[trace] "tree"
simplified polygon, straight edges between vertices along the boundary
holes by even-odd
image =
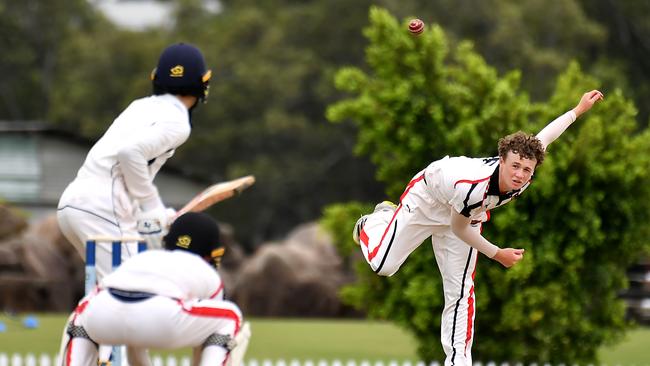
[[[642,1],[630,0],[613,1],[609,0],[579,0],[585,12],[590,19],[599,23],[606,31],[606,41],[591,50],[591,55],[599,55],[591,67],[594,73],[605,75],[610,84],[619,86],[633,97],[640,111],[640,123],[647,126],[650,110],[646,102],[650,96],[650,44],[648,40],[650,36],[650,25],[647,20],[650,13],[650,3]]]
[[[354,128],[352,124],[331,125],[323,118],[326,104],[337,92],[330,81],[337,63],[350,62],[350,52],[338,52],[337,47],[353,30],[360,43],[364,41],[355,27],[345,27],[346,31],[329,32],[329,20],[339,15],[337,9],[320,2],[309,4],[289,4],[285,7],[270,6],[263,11],[254,6],[226,5],[221,13],[215,14],[203,11],[201,0],[183,0],[176,4],[176,12],[167,26],[145,32],[132,32],[119,29],[100,18],[61,39],[53,85],[48,95],[52,102],[46,115],[53,125],[74,132],[87,139],[97,139],[131,100],[148,95],[151,89],[149,75],[161,50],[170,43],[184,41],[199,46],[213,72],[208,103],[194,110],[192,135],[167,165],[209,183],[254,173],[259,183],[244,195],[212,209],[223,220],[243,230],[236,230],[237,240],[251,247],[281,236],[300,223],[317,219],[325,203],[355,197],[379,196],[382,187],[372,180],[371,166],[366,159],[353,157]],[[367,8],[358,6],[346,17],[353,19],[356,14],[365,14]],[[313,38],[329,39],[314,48]],[[360,59],[363,47],[355,47],[356,59]],[[306,30],[300,22],[301,18],[313,25]],[[350,177],[349,170],[360,173]]]
[[[477,50],[489,63],[502,72],[513,69],[522,70],[522,86],[536,100],[547,98],[553,90],[553,80],[569,63],[573,59],[578,59],[589,65],[594,64],[592,50],[605,44],[606,36],[606,27],[587,16],[578,0],[532,0],[526,1],[492,0],[477,2],[467,1],[460,5],[458,1],[440,0],[436,10],[431,14],[432,20],[437,22],[456,38],[473,40]]]
[[[61,72],[57,73],[54,79],[55,86],[50,94],[52,102],[47,115],[50,123],[64,130],[72,131],[80,137],[92,140],[100,137],[121,111],[125,109],[132,100],[149,95],[151,91],[150,72],[156,65],[158,55],[167,44],[165,40],[160,34],[153,32],[133,32],[121,30],[107,22],[98,21],[83,31],[75,33],[62,42],[61,53],[58,58],[58,68]]]
[[[493,223],[486,225],[485,236],[504,246],[523,246],[528,251],[523,262],[508,270],[483,257],[476,273],[477,320],[474,354],[476,360],[536,362],[594,362],[598,346],[617,340],[625,331],[624,304],[615,294],[625,286],[625,270],[643,250],[649,250],[647,221],[650,217],[650,189],[644,182],[649,166],[650,131],[640,129],[635,122],[635,106],[618,91],[609,93],[604,101],[549,147],[549,154],[530,189],[516,202],[493,212]],[[429,162],[447,155],[495,156],[497,138],[520,129],[531,132],[539,131],[548,121],[572,107],[584,91],[598,86],[598,81],[584,74],[577,63],[572,63],[557,81],[552,97],[544,104],[532,104],[519,84],[519,73],[514,71],[501,76],[479,56],[467,42],[451,47],[442,29],[432,24],[424,35],[413,37],[406,30],[406,21],[399,22],[383,9],[371,8],[370,25],[364,32],[370,42],[366,50],[369,73],[356,68],[343,68],[337,73],[336,86],[352,96],[329,107],[327,116],[335,122],[351,119],[359,128],[355,152],[369,156],[377,168],[377,178],[386,184],[389,198],[397,198],[409,178]],[[442,287],[429,244],[418,247],[394,277],[378,278],[364,262],[357,265],[358,283],[343,290],[344,301],[368,312],[371,316],[389,319],[407,328],[418,338],[418,354],[427,361],[444,357],[439,342],[440,313],[443,305]],[[329,206],[323,219],[343,253],[359,251],[349,237],[356,218],[372,205],[355,202]]]
[[[55,86],[53,81],[60,70],[58,66],[58,58],[61,53],[62,42],[71,34],[88,25],[94,18],[88,2],[84,0],[67,0],[62,2],[29,0],[20,1],[0,0],[0,38],[2,42],[3,56],[0,60],[0,69],[4,70],[0,83],[0,119],[17,120],[43,119],[50,105],[49,93]]]
[[[174,163],[183,167],[184,171],[213,180],[227,179],[247,174],[255,174],[258,183],[244,195],[214,209],[223,220],[238,224],[249,229],[238,231],[238,236],[253,245],[284,235],[298,223],[317,219],[325,203],[359,196],[380,195],[380,186],[372,180],[371,166],[366,159],[354,157],[351,151],[354,143],[354,126],[350,124],[333,125],[326,122],[324,112],[327,102],[334,99],[336,92],[331,81],[335,67],[350,60],[335,46],[348,42],[346,31],[331,31],[330,20],[337,16],[343,18],[345,24],[354,24],[355,14],[365,14],[368,9],[358,5],[348,8],[346,15],[336,11],[350,2],[326,3],[321,2],[276,4],[272,1],[257,4],[224,3],[223,13],[210,16],[195,16],[195,0],[187,0],[179,10],[176,26],[176,36],[191,40],[201,47],[214,71],[208,104],[197,109],[193,135],[175,157]],[[359,46],[354,50],[360,56],[363,48]],[[361,174],[349,175],[350,170]]]

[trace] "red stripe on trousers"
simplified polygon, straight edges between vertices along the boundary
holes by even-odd
[[[227,318],[235,321],[236,326],[235,333],[236,334],[239,332],[241,320],[237,313],[229,309],[225,309],[209,307],[200,307],[194,306],[188,309],[182,305],[183,311],[184,311],[192,315],[201,316],[212,317]]]
[[[465,353],[466,355],[468,345],[472,338],[473,321],[474,311],[474,286],[473,284],[469,291],[468,304],[468,311],[467,326],[465,346]],[[476,267],[478,259],[478,254],[477,256],[474,269],[472,275],[472,279],[474,282],[476,271]]]
[[[472,320],[474,312],[474,287],[473,285],[470,289],[468,300],[468,311],[467,328],[465,346],[465,351],[466,351],[470,341],[471,341],[472,335],[473,320]]]
[[[77,316],[84,312],[91,298],[98,294],[100,290],[98,287],[95,287],[92,293],[92,296],[87,297],[82,302],[78,304],[74,311],[74,315],[70,323],[70,324],[74,324],[75,320],[76,320]],[[70,338],[67,347],[66,362],[65,360],[67,366],[70,366],[71,362],[71,355],[73,346],[73,342],[74,338]]]
[[[209,299],[213,299],[222,291],[223,287],[224,287],[223,282],[221,282],[218,289],[209,297]]]
[[[424,179],[424,173],[418,177],[413,179],[407,186],[404,192],[401,196],[400,199],[400,203],[406,195],[414,185],[416,183]]]
[[[374,249],[373,251],[368,254],[368,259],[371,260],[376,256],[380,248],[383,243],[385,237],[393,223],[397,214],[402,207],[401,204],[395,211],[386,229],[383,234],[379,243]]]
[[[371,260],[376,256],[379,250],[383,243],[384,239],[396,216],[399,211],[402,207],[401,202],[403,199],[414,185],[416,183],[424,179],[424,173],[416,178],[410,181],[406,188],[404,192],[400,197],[400,203],[395,212],[383,234],[379,243],[372,252],[368,254],[368,259]],[[366,237],[367,239],[367,234]]]
[[[369,239],[367,234],[363,228],[360,234],[360,239],[361,243],[367,247],[368,247],[368,239]]]
[[[87,300],[78,305],[79,306],[75,309],[75,313],[71,320],[69,324],[74,324],[75,321],[77,317],[85,308],[87,306],[88,300]],[[71,337],[66,348],[67,348],[66,361],[65,361],[67,366],[71,366],[71,356],[74,338]],[[67,328],[66,331],[67,333]]]
[[[67,366],[70,366],[71,364],[71,363],[72,343],[74,338],[71,338],[69,341],[67,348],[66,363]]]
[[[95,296],[102,290],[97,287],[96,286],[90,296],[88,296],[81,301],[77,306],[74,311],[75,315],[73,319],[76,319],[77,315],[81,314],[86,308],[90,300]]]

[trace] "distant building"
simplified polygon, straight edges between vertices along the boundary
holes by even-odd
[[[47,128],[44,123],[23,121],[17,122],[0,122],[0,200],[21,208],[29,213],[31,219],[39,219],[48,214],[54,213],[60,196],[67,185],[72,181],[91,147],[91,143],[80,141],[72,136]],[[181,207],[207,185],[184,177],[163,166],[155,181],[164,203],[177,209]]]

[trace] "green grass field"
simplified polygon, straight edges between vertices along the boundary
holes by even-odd
[[[397,327],[388,323],[359,320],[316,320],[294,319],[251,319],[251,325],[253,334],[247,355],[247,359],[321,360],[348,360],[391,361],[417,360],[413,339],[408,333]],[[36,354],[46,353],[53,354],[58,351],[61,331],[66,316],[59,314],[37,314],[39,325],[37,329],[27,329],[22,326],[22,317],[12,318],[0,315],[0,319],[6,326],[6,331],[0,333],[0,352],[25,354],[29,352]],[[631,331],[623,342],[615,346],[603,348],[599,353],[603,364],[609,365],[632,366],[650,365],[650,328],[640,328]],[[173,352],[176,356],[189,355],[189,349]],[[151,354],[167,355],[169,353],[155,350]]]

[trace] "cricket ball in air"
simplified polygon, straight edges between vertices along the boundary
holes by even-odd
[[[409,23],[408,27],[410,32],[415,35],[418,35],[423,32],[425,26],[423,21],[419,19],[414,19],[409,22]]]

